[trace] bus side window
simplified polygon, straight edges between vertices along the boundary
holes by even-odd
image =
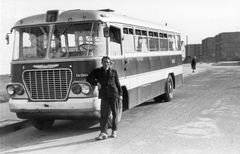
[[[147,31],[143,30],[137,30],[136,28],[135,33],[135,39],[136,51],[139,52],[147,52],[148,50],[148,46],[147,35]]]
[[[134,41],[133,28],[124,28],[123,30],[124,42],[123,40],[124,48],[124,52],[127,53],[134,53]]]
[[[160,50],[163,51],[167,51],[168,49],[168,43],[167,34],[161,33],[159,33],[160,39]]]
[[[110,54],[114,56],[117,55],[121,55],[121,38],[120,29],[110,26]]]
[[[120,45],[120,29],[114,28],[115,27],[110,27],[110,42],[111,42],[119,43]]]
[[[168,35],[169,49],[171,51],[175,51],[176,49],[176,47],[175,36],[170,34]]]
[[[150,51],[159,51],[159,47],[158,34],[157,32],[150,32],[149,30],[149,41]]]
[[[181,49],[181,39],[180,35],[177,35],[177,51],[180,51]]]

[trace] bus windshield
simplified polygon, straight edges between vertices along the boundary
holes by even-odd
[[[106,55],[106,43],[105,39],[103,35],[102,25],[99,23],[93,22],[91,23],[65,23],[53,25],[44,26],[28,27],[15,28],[15,38],[14,49],[13,60],[23,60],[42,59],[51,58],[49,59],[62,58],[88,57],[97,56],[102,56]]]
[[[13,58],[14,60],[29,59],[41,59],[45,58],[48,44],[48,37],[50,28],[47,26],[39,26],[37,27],[30,27],[16,28],[15,30],[15,34],[14,51]]]

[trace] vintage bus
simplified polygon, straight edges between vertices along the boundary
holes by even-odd
[[[179,87],[183,82],[180,32],[178,30],[165,26],[121,15],[115,14],[113,10],[108,9],[102,10],[82,10],[78,9],[68,11],[50,10],[45,13],[24,18],[18,21],[12,29],[14,36],[14,45],[13,58],[11,64],[11,82],[6,86],[7,91],[10,96],[9,104],[11,112],[15,112],[18,117],[22,119],[30,119],[34,127],[38,129],[46,129],[53,125],[55,120],[62,119],[92,119],[100,117],[100,101],[98,97],[98,88],[86,82],[86,78],[91,71],[96,68],[101,66],[101,60],[103,56],[109,56],[112,60],[112,67],[117,70],[122,88],[123,92],[123,100],[120,104],[119,111],[119,121],[121,118],[122,110],[132,108],[150,99],[157,101],[170,101],[173,97],[173,89]]]

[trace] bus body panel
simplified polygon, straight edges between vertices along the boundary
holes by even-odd
[[[135,58],[129,57],[131,58],[126,57],[125,61],[126,59],[126,64],[125,68],[126,66],[126,71],[125,72],[126,76],[129,76],[137,74],[137,59]]]
[[[182,66],[181,57],[180,53],[175,55],[156,56],[136,57],[126,57],[127,61],[126,66],[126,79],[120,80],[122,85],[126,86],[129,92],[130,97],[129,102],[129,108],[131,108],[142,103],[143,102],[166,92],[166,80],[169,74],[173,74],[174,76],[173,81],[174,79],[174,87],[176,88],[182,85],[183,81]]]
[[[17,84],[22,85],[26,93],[21,96],[11,96],[9,103],[11,112],[16,112],[19,118],[30,119],[46,118],[63,119],[100,118],[100,101],[98,98],[98,90],[96,86],[92,86],[92,91],[88,94],[74,94],[72,90],[73,84],[88,84],[86,78],[92,70],[101,66],[101,60],[102,56],[94,57],[80,57],[52,59],[49,57],[39,60],[13,60],[11,66],[12,84]],[[57,25],[64,24],[94,22],[108,26],[114,26],[120,29],[120,41],[119,46],[121,49],[120,55],[111,56],[110,38],[106,38],[106,54],[111,57],[113,63],[112,67],[117,70],[120,82],[122,87],[126,88],[126,92],[128,96],[128,104],[124,104],[127,108],[131,108],[160,95],[166,93],[166,81],[169,75],[172,75],[175,89],[183,83],[182,60],[181,51],[156,51],[138,52],[135,46],[130,54],[124,51],[123,31],[124,25],[128,25],[134,32],[136,28],[152,31],[159,33],[168,33],[176,35],[180,35],[179,31],[172,28],[124,16],[116,15],[112,13],[100,11],[86,10],[71,10],[59,14],[58,18],[53,22],[46,22],[46,18],[47,14],[38,15],[25,18],[20,20],[16,23],[14,28],[31,27],[42,25],[51,25],[52,28]],[[48,75],[62,70],[68,72],[63,75],[67,77],[67,82],[64,95],[61,99],[55,98],[49,98],[42,96],[46,93],[51,93],[51,87],[45,92],[44,86],[41,88],[40,80],[46,80],[45,85],[52,84],[47,81],[53,78],[57,80],[63,76]],[[36,87],[30,85],[33,83],[40,87],[41,94],[37,94],[36,99],[30,91]],[[75,40],[79,46],[79,38]],[[44,27],[39,29],[44,32]],[[75,33],[80,36],[81,32]],[[51,44],[51,37],[48,42]],[[132,44],[136,46],[136,41]],[[158,38],[160,44],[160,35]],[[88,36],[88,33],[83,34]],[[134,35],[133,39],[137,38]],[[28,80],[31,80],[28,85]],[[62,92],[62,89],[57,90]]]
[[[113,68],[117,70],[119,74],[121,85],[127,87],[128,93],[130,97],[129,101],[128,108],[131,108],[159,95],[165,93],[165,87],[166,79],[168,74],[176,72],[174,75],[175,87],[177,87],[183,83],[182,71],[181,62],[179,59],[181,59],[181,55],[172,55],[168,56],[163,56],[141,57],[130,58],[126,57],[127,61],[126,66],[126,71],[124,71],[124,58],[117,58],[113,59],[114,64]],[[15,101],[11,101],[10,108],[12,112],[17,112],[20,118],[26,118],[42,116],[45,117],[50,116],[50,115],[58,119],[62,119],[88,117],[96,117],[96,112],[91,111],[88,113],[84,111],[82,106],[75,106],[79,109],[74,110],[69,102],[72,102],[71,98],[65,101],[66,106],[62,105],[65,103],[54,101],[56,102],[46,101],[52,104],[52,110],[48,108],[43,107],[46,102],[38,102],[42,108],[40,108],[33,102],[32,108],[28,112],[28,107],[32,105],[26,100],[25,101],[29,103],[18,102],[20,103],[16,105]],[[57,64],[59,68],[71,68],[73,75],[73,79],[72,83],[75,81],[86,81],[86,76],[95,68],[101,66],[101,60],[99,59],[97,60],[76,60],[71,62],[59,62],[49,63],[51,62],[32,64],[12,64],[12,71],[18,74],[21,74],[25,71],[36,69],[34,66],[39,66],[49,64],[49,65],[53,64],[55,65]],[[85,104],[86,99],[82,99],[76,98],[75,101]],[[12,82],[19,82],[23,84],[20,78],[12,78]],[[57,108],[61,104],[65,111]],[[93,109],[86,106],[84,106],[91,110]],[[89,102],[89,104],[93,104],[93,102]],[[68,111],[73,110],[73,113]],[[35,116],[34,112],[38,113]],[[70,92],[69,97],[72,96]],[[96,106],[100,106],[100,102],[99,104]],[[75,113],[75,111],[80,113]],[[85,114],[87,116],[82,116]],[[51,112],[54,111],[54,114]],[[128,80],[127,82],[124,80]]]
[[[113,69],[117,70],[118,76],[119,78],[123,78],[121,77],[125,78],[125,71],[124,58],[120,57],[122,58],[113,58],[112,61],[113,62],[112,67]]]
[[[132,25],[142,27],[151,27],[151,29],[160,29],[164,31],[167,31],[180,34],[180,32],[174,28],[167,26],[162,25],[147,21],[148,22],[138,19],[134,18],[107,12],[94,10],[83,10],[78,9],[74,10],[71,10],[62,12],[62,14],[59,10],[59,14],[57,20],[53,22],[48,22],[46,21],[47,13],[45,14],[36,15],[24,18],[16,22],[15,26],[14,27],[24,26],[41,25],[55,23],[77,22],[96,21],[102,21],[108,23],[110,22],[122,25],[120,24]]]

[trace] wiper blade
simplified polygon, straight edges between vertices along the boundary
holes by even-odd
[[[73,19],[71,18],[70,17],[66,23],[66,27],[64,29],[60,34],[60,35],[65,34],[65,32],[74,24],[70,24],[67,28],[68,23]]]
[[[72,25],[73,24],[70,25],[63,30],[64,31],[60,33],[60,37],[62,34],[66,34],[65,33]]]

